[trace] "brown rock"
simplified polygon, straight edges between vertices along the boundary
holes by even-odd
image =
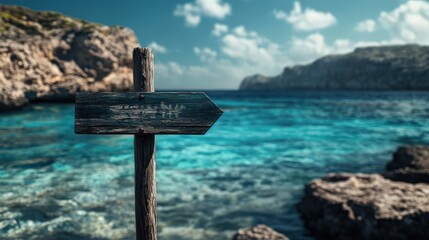
[[[306,226],[317,239],[361,239],[365,240],[374,239],[404,239],[429,239],[429,184],[413,184],[388,180],[377,174],[351,174],[341,173],[339,174],[331,174],[323,178],[314,180],[306,185],[304,197],[298,205],[298,207]]]
[[[389,171],[383,175],[387,178],[398,181],[402,181],[414,183],[422,182],[425,183],[429,183],[429,147],[421,145],[414,145],[410,146],[403,146],[398,148],[394,155],[392,160],[387,164],[386,169]]]
[[[132,89],[132,49],[139,46],[137,40],[132,30],[122,27],[110,27],[64,16],[60,14],[51,12],[36,12],[22,7],[0,6],[0,63],[0,111],[16,109],[30,102],[39,100],[50,101],[72,101],[76,91],[122,91]]]
[[[389,170],[396,170],[405,168],[420,169],[429,169],[429,146],[419,145],[411,145],[409,146],[405,146],[399,147],[395,153],[394,152],[393,160],[387,164],[386,169]]]
[[[241,229],[234,235],[233,240],[288,240],[288,238],[284,235],[275,231],[271,228],[265,225],[258,225],[253,227],[242,229]]]

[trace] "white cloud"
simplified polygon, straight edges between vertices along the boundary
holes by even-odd
[[[195,3],[186,3],[182,5],[177,5],[175,10],[173,14],[176,16],[183,16],[185,19],[185,25],[189,27],[193,27],[197,26],[200,22],[202,16],[220,19],[224,18],[231,13],[231,8],[230,4],[221,2],[223,0],[195,0]]]
[[[318,57],[328,54],[330,51],[330,49],[325,42],[324,36],[319,33],[311,34],[304,38],[300,38],[294,37],[291,42],[289,53],[294,60],[294,62],[300,63],[304,63],[312,60]]]
[[[158,79],[158,77],[163,78],[167,77],[168,78],[174,78],[174,76],[180,76],[184,74],[184,71],[182,66],[175,62],[170,62],[166,64],[158,64],[156,63],[155,71],[155,75]]]
[[[404,42],[400,40],[396,39],[392,39],[376,41],[353,41],[349,39],[337,39],[330,43],[327,42],[324,36],[319,33],[314,33],[302,38],[293,37],[289,44],[290,48],[284,53],[289,55],[289,65],[302,64],[306,64],[311,62],[319,58],[327,55],[336,54],[343,54],[351,52],[356,48],[360,47],[379,46],[394,45],[403,44]]]
[[[241,37],[247,37],[258,38],[262,40],[263,39],[259,37],[257,33],[253,31],[249,32],[246,30],[244,26],[241,25],[233,29],[233,33],[238,36]]]
[[[194,5],[190,3],[185,3],[184,5],[180,5],[176,6],[176,8],[173,14],[176,16],[181,16],[185,17],[185,25],[189,27],[193,27],[198,25],[200,23],[201,19],[200,12],[198,8]]]
[[[348,39],[336,39],[333,44],[331,48],[330,53],[339,54],[341,54],[353,51],[357,44]],[[372,45],[370,44],[366,45],[364,46],[367,46]]]
[[[212,35],[216,36],[220,36],[224,33],[228,32],[229,28],[227,25],[216,23],[214,26],[213,30],[212,31]]]
[[[424,1],[408,1],[402,4],[391,12],[381,12],[379,18],[378,16],[378,21],[383,28],[390,33],[393,38],[397,38],[409,43],[418,43],[429,44],[429,3]]]
[[[150,48],[154,49],[155,52],[160,54],[164,54],[168,52],[167,51],[166,47],[165,47],[161,45],[156,42],[152,42],[147,46]]]
[[[327,54],[336,53],[342,53],[353,50],[354,43],[346,39],[339,39],[330,44],[326,42],[324,36],[319,33],[311,34],[303,38],[293,37],[290,42],[285,42],[281,44],[277,44],[253,31],[249,31],[243,26],[239,26],[234,28],[226,34],[219,36],[220,42],[220,51],[217,52],[209,48],[201,48],[195,47],[192,51],[205,63],[202,65],[181,65],[175,62],[170,62],[164,63],[160,62],[156,63],[155,69],[157,88],[159,88],[182,89],[188,88],[193,89],[219,89],[228,88],[236,89],[244,77],[258,73],[265,75],[271,76],[279,74],[285,66],[290,66],[299,63],[307,63]]]
[[[238,65],[226,59],[221,59],[215,62],[210,62],[205,65],[200,66],[196,65],[187,66],[181,65],[175,62],[161,63],[155,63],[155,79],[156,89],[236,89],[243,78],[248,75],[258,73],[259,69],[255,69],[253,65],[244,64]],[[179,65],[180,71],[176,71]],[[174,74],[177,72],[182,74]]]
[[[279,74],[284,67],[308,63],[320,57],[330,54],[340,54],[349,52],[358,47],[376,46],[409,43],[418,43],[429,44],[429,3],[421,1],[407,1],[390,11],[381,12],[378,16],[363,21],[354,26],[356,31],[367,32],[378,32],[371,37],[379,36],[378,40],[366,41],[359,41],[351,39],[339,38],[331,41],[319,32],[310,33],[305,36],[297,35],[284,42],[274,42],[254,31],[250,31],[243,26],[239,26],[231,29],[226,25],[218,23],[212,28],[212,35],[219,39],[219,48],[201,48],[195,47],[193,51],[201,61],[201,65],[183,65],[176,62],[156,62],[155,73],[157,88],[182,89],[188,88],[199,89],[211,89],[236,88],[244,77],[257,73],[270,76]],[[298,31],[311,31],[328,27],[336,23],[335,17],[330,12],[322,12],[311,9],[302,9],[299,2],[295,2],[293,10],[289,13],[275,11],[276,18],[281,19],[289,23]],[[208,14],[201,5],[203,1],[195,0],[195,2],[179,5],[176,10],[183,8],[182,14],[177,15],[185,17],[185,21],[191,26],[199,25],[202,17],[225,18],[230,12],[230,6],[227,13]],[[210,1],[221,6],[225,5],[224,1]]]
[[[229,4],[227,3],[222,3],[222,0],[196,0],[196,5],[200,10],[203,15],[210,17],[221,19],[225,18],[225,17],[231,13],[231,8]]]
[[[211,49],[206,47],[201,49],[197,47],[194,48],[194,53],[199,57],[201,61],[205,62],[210,61],[214,61],[217,55],[217,52]]]
[[[284,12],[280,10],[275,10],[274,13],[275,18],[281,20],[285,21],[292,25],[295,30],[300,31],[310,31],[327,28],[337,23],[337,21],[333,14],[329,12],[323,12],[317,11],[313,9],[307,8],[303,11],[300,2],[296,1],[292,10],[289,14]]]
[[[176,90],[185,89],[232,89],[237,88],[239,83],[243,77],[248,75],[251,70],[250,68],[241,68],[224,59],[214,62],[208,62],[204,65],[182,65],[176,62],[172,61],[164,63],[165,62],[155,62],[155,88],[160,90],[167,89],[178,89]]]
[[[355,28],[355,31],[362,32],[373,32],[375,31],[376,23],[374,20],[369,19],[358,23]]]
[[[341,54],[349,52],[358,47],[385,45],[401,43],[394,39],[378,41],[354,41],[342,38],[329,42],[326,39],[321,33],[313,33],[303,37],[293,36],[289,41],[281,43],[276,43],[260,35],[256,32],[247,30],[244,26],[238,26],[218,36],[220,41],[219,52],[209,48],[200,48],[196,47],[192,50],[200,59],[205,64],[201,65],[182,65],[176,62],[157,62],[155,67],[156,71],[156,80],[157,88],[182,89],[236,89],[244,77],[258,73],[269,76],[278,75],[285,66],[290,66],[309,63],[320,57],[330,54]]]
[[[385,45],[398,43],[393,40],[375,41],[361,41],[357,42],[347,39],[337,39],[329,43],[321,33],[313,33],[303,37],[292,37],[290,41],[279,44],[272,41],[264,37],[253,31],[249,31],[243,26],[238,26],[222,36],[218,36],[220,40],[220,51],[217,52],[209,48],[200,48],[196,47],[192,50],[200,59],[205,64],[201,65],[182,65],[176,62],[157,62],[155,68],[155,72],[157,88],[164,89],[236,89],[244,77],[258,73],[269,76],[278,75],[285,66],[290,66],[309,63],[320,57],[330,54],[341,54],[349,52],[358,47]]]
[[[397,44],[413,43],[422,44],[429,44],[429,3],[424,1],[412,1],[410,0],[400,5],[391,11],[382,11],[375,20],[370,19],[360,22],[354,30],[364,32],[372,32],[376,31],[383,34],[385,36],[389,36],[389,38],[378,41],[372,42],[374,45]],[[363,43],[369,43],[364,41]]]
[[[279,52],[279,46],[276,44],[260,36],[255,32],[248,32],[244,26],[239,26],[233,29],[232,33],[224,35],[221,40],[222,44],[221,46],[221,50],[226,56],[245,62],[251,62],[255,64],[266,65],[273,64],[270,66],[274,66],[276,61],[275,60],[281,61],[280,55],[278,60],[276,56]]]
[[[348,39],[335,39],[332,43],[328,43],[323,35],[319,33],[314,33],[302,38],[293,37],[289,44],[290,48],[286,52],[290,57],[290,65],[300,64],[304,64],[309,63],[321,57],[332,54],[344,54],[353,51],[357,47],[362,47],[375,46],[397,44],[397,42],[391,41],[361,41],[355,42]]]
[[[412,43],[425,44],[429,44],[429,3],[422,1],[408,1],[398,6],[395,10],[381,12],[376,20],[368,19],[359,23],[355,29],[356,31],[367,32],[380,32],[384,39],[369,41],[355,41],[348,39],[337,39],[329,44],[321,33],[314,33],[302,38],[293,37],[289,44],[290,48],[284,54],[288,54],[291,65],[299,63],[307,63],[328,54],[336,54],[349,52],[358,47],[379,46]]]
[[[270,75],[278,74],[284,66],[289,64],[285,54],[283,54],[278,45],[254,32],[246,30],[245,26],[238,26],[226,34],[219,36],[220,42],[220,53],[208,48],[194,48],[194,51],[205,64],[201,66],[194,65],[188,66],[180,65],[174,62],[164,63],[156,63],[156,69],[160,72],[156,74],[157,83],[161,86],[167,86],[180,89],[187,88],[199,89],[210,88],[214,89],[233,88],[237,88],[242,79],[249,75],[259,73]],[[175,72],[184,74],[180,74],[171,75]]]

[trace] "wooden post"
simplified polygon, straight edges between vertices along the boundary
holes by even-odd
[[[75,103],[75,133],[80,134],[134,134],[135,176],[135,204],[136,240],[156,240],[156,223],[157,219],[156,212],[156,185],[155,134],[204,134],[224,112],[203,93],[154,93],[154,58],[152,49],[146,48],[135,48],[133,52],[134,66],[133,70],[134,88],[135,92],[125,93],[104,92],[100,93],[77,93]]]
[[[136,240],[156,240],[156,223],[157,219],[156,210],[156,183],[155,138],[155,134],[144,134],[144,129],[139,129],[140,134],[134,134],[135,176],[135,208],[136,230]],[[134,65],[133,70],[134,90],[138,92],[154,92],[154,58],[152,49],[148,48],[135,48],[133,52],[133,59]],[[144,102],[144,93],[138,97]]]

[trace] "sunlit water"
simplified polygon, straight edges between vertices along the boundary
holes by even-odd
[[[301,196],[305,182],[330,172],[346,171],[351,172],[381,172],[397,146],[409,143],[429,143],[429,93],[419,92],[300,92],[278,93],[208,92],[225,113],[205,136],[174,135],[157,137],[157,174],[158,226],[159,239],[228,239],[239,228],[259,224],[266,224],[294,239],[312,239],[307,236],[295,207]],[[73,129],[74,108],[72,104],[34,104],[22,111],[0,115],[0,238],[21,239],[134,239],[133,139],[129,136],[113,136],[75,135]]]

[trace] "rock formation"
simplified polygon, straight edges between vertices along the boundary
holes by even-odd
[[[399,147],[394,154],[393,159],[386,166],[388,172],[384,174],[360,174],[338,173],[314,180],[306,185],[304,196],[298,207],[306,226],[317,239],[361,239],[365,240],[388,239],[396,240],[409,239],[429,239],[429,180],[429,146],[414,145]]]
[[[398,148],[394,155],[392,160],[386,165],[387,173],[383,174],[387,178],[398,181],[403,181],[413,183],[429,183],[429,146],[416,145],[412,146],[403,146]]]
[[[0,111],[16,109],[32,101],[72,101],[76,91],[121,91],[131,89],[132,83],[132,49],[139,46],[137,40],[132,30],[122,27],[111,27],[72,18],[53,12],[36,12],[22,7],[0,6],[0,76]]]
[[[241,229],[234,235],[233,240],[288,240],[288,238],[284,235],[275,231],[271,228],[265,225],[258,225],[253,227],[242,229]]]
[[[429,90],[429,46],[409,45],[403,45],[401,46],[390,46],[358,48],[351,53],[342,55],[332,55],[321,58],[308,65],[300,65],[292,67],[286,67],[280,75],[273,77],[267,77],[260,75],[256,75],[244,78],[240,86],[240,90],[272,90],[305,89],[348,90]]]
[[[298,208],[309,230],[318,239],[375,239],[405,239],[429,239],[429,184],[413,184],[388,180],[377,174],[341,174],[332,174],[320,179],[313,180],[305,187],[305,196],[299,204]]]

